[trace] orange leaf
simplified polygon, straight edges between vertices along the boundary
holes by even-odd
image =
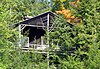
[[[71,20],[72,19],[67,19],[67,23],[68,21],[70,24]]]
[[[74,17],[76,16],[71,16],[72,19],[76,18]]]
[[[71,13],[69,13],[66,18],[71,18]]]

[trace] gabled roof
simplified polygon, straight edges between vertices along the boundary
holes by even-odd
[[[18,23],[14,24],[14,28],[15,27],[19,26],[19,24],[26,24],[36,19],[37,18],[44,16],[48,14],[51,16],[55,16],[56,14],[50,11],[43,13],[36,16],[27,20],[22,21]]]

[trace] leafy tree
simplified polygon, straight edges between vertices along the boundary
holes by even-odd
[[[99,34],[99,32],[100,28],[99,30],[100,25],[99,22],[100,16],[99,16],[100,14],[98,10],[99,7],[98,6],[100,3],[98,0],[88,0],[90,1],[84,0],[86,1],[81,1],[78,8],[72,7],[74,6],[68,7],[73,11],[75,12],[72,12],[76,15],[81,17],[82,19],[82,23],[81,21],[80,25],[67,25],[70,23],[66,23],[66,21],[63,17],[59,17],[55,22],[57,26],[58,27],[54,30],[55,31],[50,33],[50,38],[53,39],[53,43],[55,43],[51,46],[55,47],[58,45],[56,44],[57,42],[59,47],[60,45],[60,52],[57,52],[55,53],[57,58],[59,62],[58,67],[57,65],[58,69],[60,65],[61,68],[59,69],[93,69],[91,68],[95,69],[99,69],[99,66],[98,66],[100,63],[99,59],[100,55],[99,56],[100,50],[99,51],[100,45],[100,40],[98,39],[99,37],[100,32]],[[58,54],[58,53],[63,53],[59,55]]]
[[[25,53],[23,52],[19,49],[15,49],[15,47],[18,47],[18,33],[17,29],[12,29],[14,23],[16,23],[22,21],[24,16],[26,15],[30,15],[35,16],[39,14],[50,10],[50,8],[47,1],[44,1],[40,0],[42,1],[32,0],[0,0],[0,69],[7,69],[5,68],[9,69],[12,68],[16,69],[27,68],[32,69],[32,68],[36,69],[39,68],[40,64],[41,66],[41,68],[39,69],[46,68],[47,65],[41,65],[42,63],[46,64],[47,63],[46,60],[41,59],[44,57],[40,54],[34,54],[34,52],[32,53]]]
[[[79,2],[79,6],[77,7],[71,6],[66,2],[64,2],[68,0],[61,1],[63,0],[56,1],[54,5],[58,4],[52,8],[55,9],[59,10],[60,7],[57,5],[62,5],[60,4],[64,3],[65,7],[69,8],[73,13],[75,16],[80,17],[81,17],[82,21],[81,23],[80,21],[80,25],[73,24],[67,23],[65,17],[61,15],[58,15],[58,17],[54,19],[55,27],[53,31],[54,32],[50,32],[50,42],[51,48],[50,47],[51,52],[52,50],[54,51],[49,53],[50,57],[49,56],[50,65],[50,69],[54,69],[54,67],[57,67],[59,69],[99,69],[100,61],[100,31],[99,33],[100,29],[100,10],[99,12],[100,6],[99,8],[100,3],[99,0],[83,0]],[[42,54],[38,54],[34,53],[34,51],[30,53],[31,52],[23,52],[19,49],[17,49],[13,48],[18,46],[17,42],[18,36],[18,31],[15,29],[13,29],[11,28],[12,24],[16,23],[23,20],[23,16],[26,15],[30,15],[35,16],[39,14],[47,11],[51,9],[51,7],[49,7],[49,3],[44,0],[0,0],[0,69],[21,69],[19,68],[28,69],[47,69],[47,63],[46,56]],[[69,6],[66,6],[67,5]]]

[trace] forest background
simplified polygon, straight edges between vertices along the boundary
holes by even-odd
[[[12,25],[21,21],[22,21],[24,16],[26,15],[35,16],[42,13],[49,11],[53,11],[53,12],[58,14],[59,18],[56,18],[54,21],[55,24],[57,24],[57,28],[52,32],[50,34],[50,41],[53,37],[53,42],[59,42],[57,43],[61,46],[60,49],[62,53],[63,54],[58,54],[58,52],[54,51],[54,53],[50,55],[49,62],[50,62],[49,67],[51,69],[55,69],[55,67],[58,69],[100,69],[100,26],[100,1],[98,0],[57,0],[53,0],[49,2],[46,0],[0,0],[0,69],[47,69],[48,65],[47,64],[47,59],[43,56],[45,55],[35,53],[33,52],[25,52],[25,53],[20,50],[15,48],[16,47],[18,47],[18,30],[14,29],[12,29]],[[68,20],[68,14],[70,14],[70,19],[73,15],[73,18],[77,20],[79,17],[79,19],[78,23],[72,20]],[[65,10],[65,12],[70,10],[70,12],[66,15],[61,12],[64,10]],[[66,22],[71,22],[73,26],[74,27],[70,28],[69,24]],[[56,44],[55,44],[50,47],[56,47]],[[74,1],[78,1],[78,3],[76,2]]]

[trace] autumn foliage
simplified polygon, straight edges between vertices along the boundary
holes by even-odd
[[[62,9],[58,11],[56,11],[57,14],[61,14],[64,15],[67,21],[67,22],[72,23],[78,23],[76,24],[80,23],[81,19],[81,18],[76,17],[72,14],[71,10],[67,9],[64,9],[66,8],[62,5],[61,4],[62,8]],[[73,2],[69,2],[69,4],[75,7],[79,6],[78,5],[79,0],[77,0]]]

